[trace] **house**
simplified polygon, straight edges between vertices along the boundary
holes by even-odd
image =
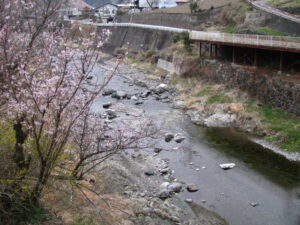
[[[95,16],[99,18],[108,18],[115,17],[116,13],[117,13],[118,7],[117,5],[110,3],[106,3],[108,4],[105,4],[101,6],[96,9]]]
[[[81,10],[81,12],[83,17],[92,17],[94,14],[95,10],[93,8],[85,7]]]

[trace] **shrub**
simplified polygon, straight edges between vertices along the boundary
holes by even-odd
[[[191,13],[194,13],[198,11],[199,10],[199,6],[197,2],[193,2],[189,4],[189,6]]]

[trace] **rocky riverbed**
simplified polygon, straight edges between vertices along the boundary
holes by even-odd
[[[192,114],[181,110],[185,102],[181,99],[176,99],[177,91],[165,82],[169,75],[159,78],[152,75],[152,71],[142,71],[121,63],[118,73],[104,92],[104,96],[98,99],[94,106],[94,110],[107,116],[110,125],[121,124],[134,127],[137,121],[152,120],[160,128],[158,134],[144,150],[129,150],[109,160],[99,168],[105,177],[105,190],[110,193],[116,193],[121,195],[130,202],[135,216],[128,218],[125,224],[227,224],[217,213],[223,217],[231,224],[257,225],[262,224],[297,224],[299,220],[299,184],[293,173],[288,169],[288,176],[284,178],[286,172],[275,174],[279,171],[273,171],[275,162],[269,167],[259,164],[255,164],[256,159],[249,164],[242,156],[237,153],[223,151],[217,139],[213,146],[206,136],[206,130],[193,124],[185,114]],[[189,115],[195,123],[221,127],[230,125],[236,118],[232,112],[225,113],[223,106],[219,106],[213,115],[195,119],[193,115]],[[113,60],[97,65],[93,80],[97,80],[98,76],[115,64]],[[288,212],[291,217],[286,217],[286,200],[290,198],[293,208]],[[230,148],[243,150],[238,141]],[[215,134],[225,137],[219,131]],[[287,168],[298,168],[290,165]],[[227,143],[222,140],[222,144]]]

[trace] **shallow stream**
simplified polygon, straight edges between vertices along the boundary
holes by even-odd
[[[162,131],[182,134],[187,138],[180,144],[173,142],[165,143],[163,136],[155,145],[164,149],[158,156],[170,159],[170,168],[174,170],[174,175],[178,180],[187,184],[194,183],[198,185],[200,191],[192,193],[185,191],[179,194],[182,199],[191,198],[200,205],[217,213],[233,225],[300,225],[300,164],[286,160],[284,157],[277,155],[257,144],[250,141],[246,135],[237,132],[233,129],[210,129],[195,125],[190,120],[182,111],[171,108],[170,104],[157,101],[150,95],[141,105],[136,106],[132,100],[116,100],[109,97],[103,97],[97,100],[94,111],[103,111],[102,104],[108,102],[119,102],[137,108],[144,109],[146,115],[161,124]],[[115,76],[108,87],[118,90],[122,90],[130,94],[142,93],[147,89],[133,85],[123,76]],[[237,166],[229,170],[222,170],[218,164],[231,162]],[[95,70],[94,79],[102,74],[104,70],[99,64]],[[144,154],[153,154],[153,149],[144,150]],[[124,113],[123,118],[128,117]],[[256,205],[254,208],[251,204]]]

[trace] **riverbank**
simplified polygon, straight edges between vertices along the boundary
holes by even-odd
[[[222,64],[213,60],[204,59],[200,68],[194,65],[199,60],[196,57],[186,53],[181,47],[171,47],[172,51],[169,50],[151,54],[150,57],[145,54],[129,54],[130,58],[127,59],[127,63],[132,64],[136,67],[145,70],[153,71],[157,70],[156,75],[147,78],[139,78],[142,80],[155,80],[159,83],[166,83],[176,90],[176,94],[172,100],[174,107],[183,109],[195,124],[202,125],[209,127],[232,127],[244,133],[248,133],[251,138],[257,142],[279,154],[283,155],[290,160],[296,161],[300,161],[300,119],[292,114],[263,103],[256,98],[249,95],[245,90],[243,91],[229,83],[215,82],[212,74],[214,67],[222,67],[215,65]],[[181,75],[177,75],[164,70],[159,70],[156,65],[161,66],[163,60],[163,69],[168,64]],[[233,70],[243,71],[245,68],[235,65]],[[157,64],[148,64],[156,61],[152,58],[160,59]],[[253,92],[261,87],[253,87]],[[171,64],[167,61],[171,59]]]
[[[212,211],[200,205],[192,199],[179,198],[180,193],[188,192],[187,188],[190,184],[181,179],[177,179],[170,164],[170,159],[162,155],[168,151],[175,151],[174,143],[165,142],[165,133],[171,130],[166,127],[160,127],[156,136],[150,138],[147,148],[123,150],[99,165],[94,171],[86,176],[84,180],[65,183],[56,182],[51,185],[56,191],[49,190],[43,199],[45,205],[67,225],[90,224],[114,224],[118,225],[131,224],[149,225],[158,224],[173,225],[177,224],[190,225],[204,224],[215,225],[227,225],[226,221]],[[114,116],[107,120],[111,127],[123,125],[130,127],[138,128],[138,124],[152,119],[156,123],[162,123],[163,117],[153,117],[150,110],[142,107],[157,107],[161,110],[170,110],[169,104],[158,101],[152,96],[148,95],[148,91],[141,82],[134,81],[128,76],[134,74],[139,77],[142,73],[124,64],[120,64],[119,71],[108,85],[108,90],[115,90],[115,95],[105,94],[97,99],[92,110],[106,118],[108,111]],[[105,72],[114,64],[114,60],[107,61],[109,57],[104,57],[94,68],[92,82],[97,82]],[[180,144],[174,141],[177,145],[177,151]],[[159,141],[166,145],[160,146]],[[125,94],[122,98],[117,96]]]
[[[184,113],[184,110],[171,108],[173,101],[178,95],[178,91],[170,85],[162,85],[161,75],[164,81],[169,79],[165,72],[152,65],[135,62],[133,67],[130,59],[131,65],[121,64],[119,68],[119,72],[109,84],[108,90],[114,90],[117,94],[104,96],[96,100],[93,110],[104,116],[108,110],[116,116],[109,123],[111,127],[120,124],[132,127],[136,126],[139,121],[151,120],[160,127],[158,134],[149,147],[138,150],[130,150],[124,151],[102,164],[91,174],[87,175],[84,181],[79,181],[84,195],[77,189],[71,186],[58,184],[54,186],[55,190],[61,190],[57,196],[45,195],[45,200],[48,204],[52,200],[56,215],[62,218],[65,224],[102,224],[103,217],[111,224],[200,224],[227,224],[216,213],[223,217],[229,223],[234,225],[293,224],[298,224],[299,182],[297,172],[299,167],[281,157],[275,157],[258,145],[248,142],[246,137],[242,137],[233,130],[223,129],[208,129],[202,126],[194,125]],[[97,66],[91,82],[100,79],[101,75],[115,64],[112,57],[108,56],[103,58]],[[223,163],[232,163],[236,165],[233,169],[223,170],[219,165]],[[181,188],[179,192],[169,193],[167,188],[172,184],[174,189]],[[186,189],[192,184],[196,185],[197,192],[191,192]],[[289,217],[285,216],[288,202],[289,208]],[[175,137],[167,143],[166,137],[172,137],[172,133]],[[110,109],[102,108],[108,104]]]

